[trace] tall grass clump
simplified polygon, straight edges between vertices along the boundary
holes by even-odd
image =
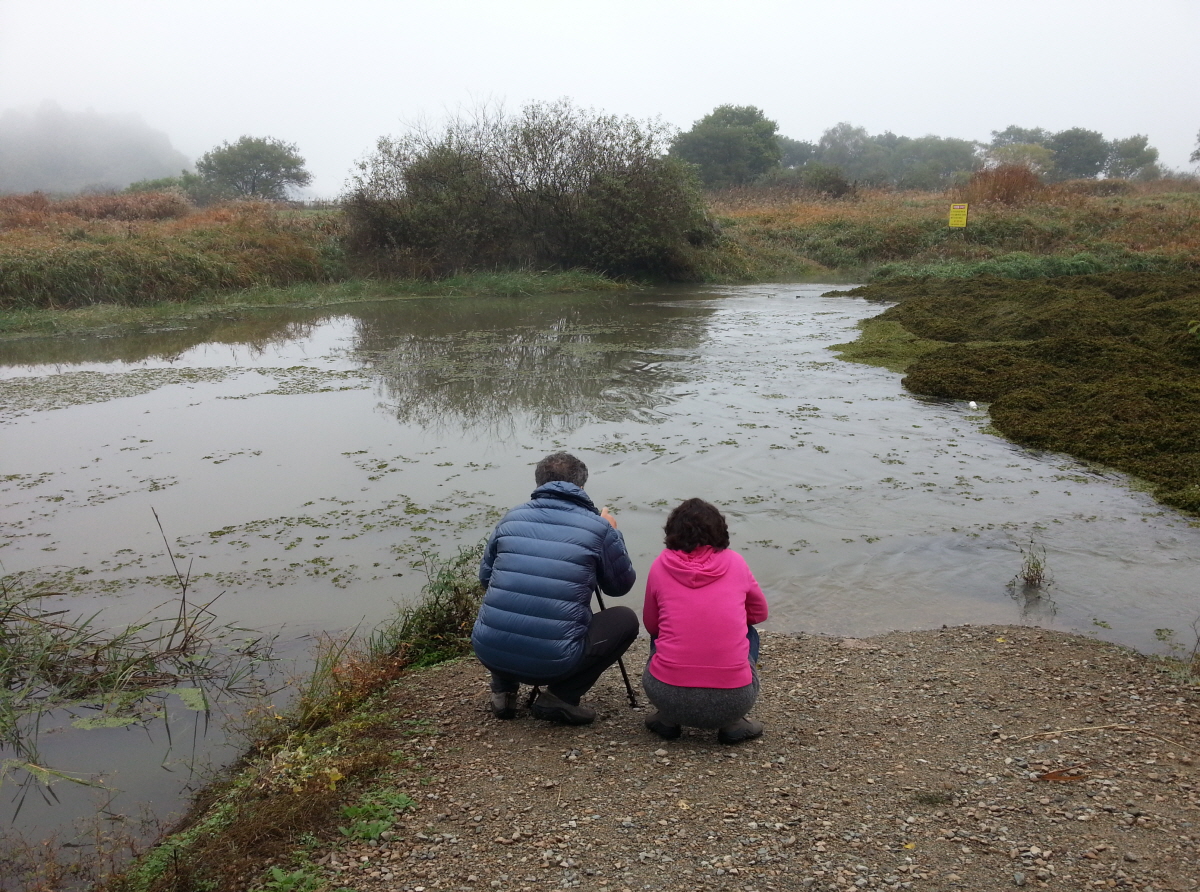
[[[661,122],[598,114],[562,100],[551,103],[531,103],[514,115],[497,108],[480,108],[472,115],[455,117],[439,132],[417,127],[402,137],[381,137],[373,153],[359,163],[343,205],[349,221],[351,246],[382,270],[410,277],[437,278],[464,271],[517,268],[584,268],[615,276],[690,278],[693,274],[695,249],[713,239],[697,181],[689,165],[665,156],[670,130]]]
[[[954,201],[973,204],[996,203],[1010,205],[1019,204],[1036,198],[1043,190],[1044,186],[1038,174],[1025,165],[1008,163],[977,171],[972,175],[965,185],[954,191]]]
[[[427,580],[417,604],[403,609],[364,638],[326,636],[318,641],[315,669],[301,688],[295,711],[295,726],[309,730],[342,716],[371,694],[409,668],[429,666],[470,652],[470,633],[484,593],[477,577],[484,541],[472,547],[460,549],[457,555],[445,561],[429,554],[423,555]]]

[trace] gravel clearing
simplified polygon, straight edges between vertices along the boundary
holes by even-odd
[[[585,700],[600,711],[596,724],[578,729],[533,720],[525,709],[510,723],[489,715],[485,670],[469,659],[416,673],[399,682],[393,694],[415,721],[428,720],[428,733],[406,741],[410,762],[377,783],[418,800],[377,843],[343,842],[315,854],[333,889],[374,890],[695,890],[1003,889],[1008,888],[1200,890],[1200,791],[1195,760],[1200,757],[1200,690],[1161,671],[1156,661],[1091,639],[1026,627],[965,627],[860,639],[764,635],[763,693],[753,714],[767,725],[762,739],[732,747],[718,745],[714,732],[686,731],[681,739],[665,743],[642,727],[648,708],[630,709],[618,671],[608,673]],[[631,678],[639,678],[648,650],[643,638],[625,659]]]

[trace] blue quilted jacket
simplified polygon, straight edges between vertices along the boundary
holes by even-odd
[[[544,683],[567,675],[582,657],[592,614],[590,604],[595,585],[612,597],[626,594],[637,579],[621,533],[609,526],[581,487],[554,480],[534,490],[530,501],[509,511],[494,530],[484,553],[478,577],[487,590],[474,627],[472,641],[476,655],[486,667],[529,683]]]

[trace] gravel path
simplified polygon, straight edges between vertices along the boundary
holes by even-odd
[[[763,693],[753,714],[768,727],[763,739],[733,747],[719,746],[713,732],[686,731],[682,739],[664,743],[641,726],[646,709],[630,710],[618,672],[607,673],[587,700],[600,711],[596,724],[581,729],[551,725],[528,716],[501,723],[488,713],[485,671],[469,660],[410,675],[394,691],[414,720],[429,719],[429,733],[408,741],[411,763],[381,782],[418,800],[379,844],[346,843],[318,854],[333,887],[357,890],[627,890],[958,889],[1051,888],[1200,889],[1200,779],[1200,690],[1172,679],[1144,657],[1094,640],[1024,627],[961,627],[859,640],[769,635],[763,640]],[[625,661],[636,680],[644,663],[647,642],[640,640]]]

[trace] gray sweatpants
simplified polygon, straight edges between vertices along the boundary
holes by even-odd
[[[750,685],[732,689],[680,687],[664,683],[651,676],[648,663],[643,673],[642,683],[647,696],[658,710],[660,719],[667,724],[706,729],[715,729],[725,727],[744,717],[756,701],[759,692],[760,682],[757,668],[752,665],[753,679]]]

